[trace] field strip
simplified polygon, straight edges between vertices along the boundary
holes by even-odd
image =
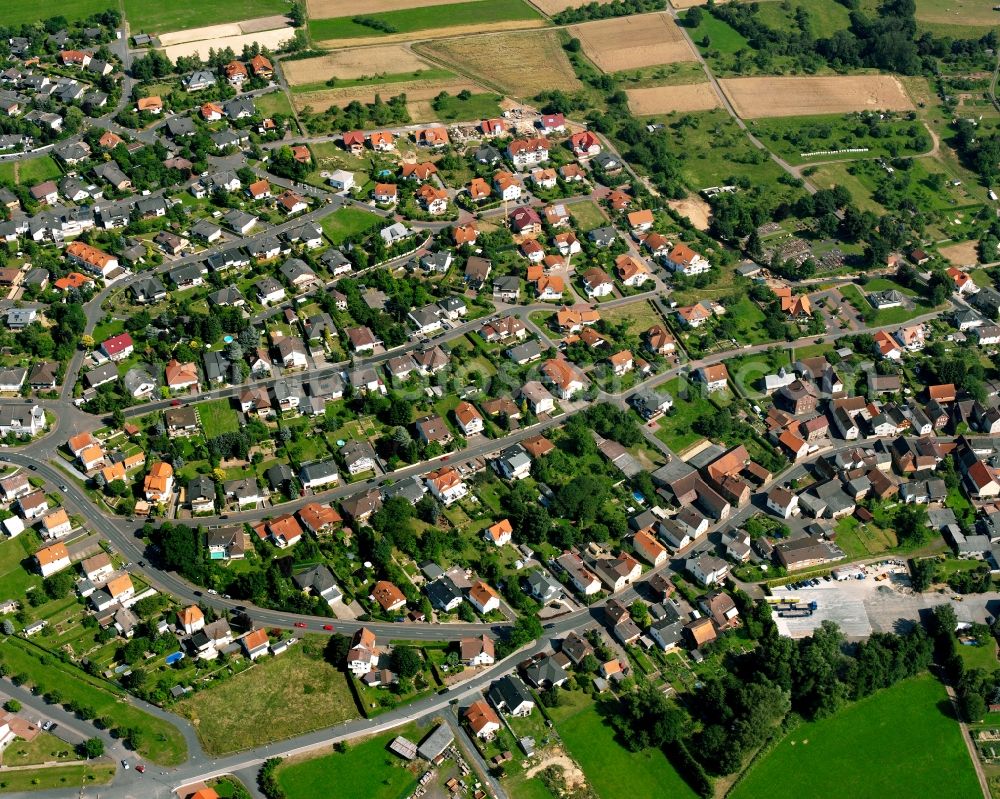
[[[720,99],[709,82],[693,84],[684,84],[646,88],[626,89],[630,110],[637,116],[709,110],[720,106]]]
[[[913,110],[914,106],[899,80],[891,75],[859,75],[861,76],[759,77],[720,79],[719,84],[739,116],[748,119],[789,116],[803,116],[864,111],[868,110],[901,111]]]
[[[354,16],[360,14],[371,15],[400,10],[451,4],[457,0],[366,0],[362,8],[352,0],[306,0],[309,19],[328,19]]]
[[[589,5],[594,1],[598,5],[604,5],[613,1],[611,0],[530,0],[528,1],[546,15],[551,16],[570,8],[578,8],[582,6]]]
[[[598,68],[607,73],[658,65],[697,60],[696,56],[672,17],[666,12],[656,13],[594,21],[572,26],[568,29],[571,35],[579,39],[585,54]]]
[[[181,30],[163,34],[157,37],[162,47],[166,47],[189,42],[224,38],[288,27],[288,21],[285,16],[275,16],[252,19],[237,23],[228,23]]]
[[[354,47],[376,43],[385,44],[423,40],[448,38],[480,33],[535,29],[547,26],[546,20],[515,20],[475,25],[469,25],[420,30],[379,36],[376,38],[371,36],[323,40],[316,43],[322,47],[332,49]]]
[[[483,93],[485,88],[468,79],[451,80],[410,81],[384,84],[372,84],[354,87],[336,88],[292,95],[292,101],[298,111],[310,105],[315,112],[321,112],[333,106],[343,107],[353,101],[364,103],[372,103],[378,94],[383,100],[405,93],[409,102],[431,100],[443,91],[455,95],[464,90],[468,90],[474,93]]]
[[[564,52],[558,31],[546,30],[517,33],[489,33],[476,36],[454,37],[415,44],[413,49],[418,54],[509,96],[529,98],[547,90],[576,91],[583,87]]]
[[[203,39],[176,44],[164,48],[165,56],[172,61],[182,56],[198,55],[204,59],[208,58],[210,49],[220,50],[230,47],[234,52],[240,53],[245,45],[256,43],[273,51],[277,50],[294,37],[294,29],[289,27],[239,35],[234,35],[211,39]]]
[[[324,81],[331,77],[339,79],[351,80],[383,74],[399,74],[427,69],[431,66],[408,48],[401,45],[378,45],[340,50],[314,58],[282,62],[284,74],[289,84],[295,86]]]

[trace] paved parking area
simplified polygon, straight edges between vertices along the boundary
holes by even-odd
[[[919,620],[921,612],[946,603],[952,605],[960,621],[984,621],[991,611],[995,613],[1000,594],[993,592],[987,594],[967,595],[958,602],[951,592],[917,594],[909,587],[909,576],[905,573],[892,574],[887,580],[877,581],[873,577],[880,572],[874,571],[863,580],[823,581],[817,586],[794,590],[783,588],[773,589],[774,596],[794,596],[801,602],[817,602],[818,608],[811,616],[799,618],[782,618],[775,613],[775,621],[781,634],[795,639],[810,635],[825,620],[831,620],[839,626],[847,638],[864,638],[875,632],[899,631],[900,627]]]

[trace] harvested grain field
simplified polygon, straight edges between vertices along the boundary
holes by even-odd
[[[287,18],[281,15],[252,19],[236,23],[221,24],[165,33],[157,37],[162,47],[169,47],[175,45],[194,41],[211,40],[276,29],[288,26],[289,22]]]
[[[860,76],[808,77],[775,77],[723,79],[719,83],[739,116],[750,119],[772,117],[797,116],[878,110],[900,111],[913,110],[914,106],[899,80],[889,75],[865,75]]]
[[[255,42],[271,50],[277,50],[294,36],[294,29],[289,27],[287,18],[281,15],[241,21],[243,22],[223,24],[166,33],[158,37],[166,57],[173,61],[182,56],[200,55],[203,59],[208,57],[210,49],[220,50],[230,46],[236,53],[241,52],[244,46]]]
[[[333,106],[343,107],[354,100],[363,103],[372,103],[378,94],[384,100],[405,93],[409,102],[431,100],[443,91],[455,95],[466,89],[474,93],[484,92],[484,88],[469,80],[455,79],[453,80],[419,80],[378,84],[370,84],[353,87],[335,88],[319,91],[293,94],[292,99],[297,111],[309,106],[316,112],[324,111]]]
[[[283,62],[284,74],[289,84],[295,86],[324,81],[332,77],[348,80],[386,74],[399,74],[428,69],[430,65],[418,57],[408,48],[401,45],[382,45],[369,47],[335,51],[327,55],[306,59]]]
[[[422,40],[430,40],[483,33],[485,31],[499,32],[540,28],[547,24],[543,18],[535,20],[512,20],[472,25],[458,25],[449,27],[426,29],[377,36],[377,41],[384,44]],[[347,48],[373,44],[372,36],[332,39],[325,39],[314,43],[328,49]]]
[[[444,63],[456,71],[474,78],[504,94],[516,97],[533,97],[543,91],[551,90],[576,91],[582,87],[562,47],[557,33],[553,31],[521,32],[514,34],[488,34],[455,38],[432,42],[424,42],[414,45],[414,51]]]
[[[576,8],[586,5],[590,5],[592,0],[529,0],[531,3],[545,14],[551,16],[567,9]],[[613,0],[596,0],[596,5],[605,5]]]
[[[965,267],[974,266],[979,263],[978,254],[978,242],[974,240],[965,242],[939,247],[939,253],[944,258],[952,265],[956,267]]]
[[[405,9],[444,5],[455,2],[455,0],[366,0],[363,9],[354,0],[306,0],[309,19],[329,19],[354,16],[360,12],[370,15]]]
[[[678,111],[685,112],[708,110],[719,107],[719,97],[708,82],[703,83],[689,84],[630,89],[626,90],[629,107],[634,114],[639,116],[646,115],[665,114]]]
[[[662,12],[596,21],[573,26],[569,29],[571,34],[580,40],[584,52],[596,66],[606,73],[685,61],[695,61],[696,57],[679,28],[669,14]]]

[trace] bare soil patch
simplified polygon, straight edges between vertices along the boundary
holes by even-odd
[[[169,47],[173,45],[202,40],[209,40],[265,31],[288,27],[288,19],[280,15],[251,19],[238,22],[193,28],[165,33],[157,37],[162,47]]]
[[[466,89],[477,94],[484,89],[470,80],[419,80],[349,87],[296,94],[292,96],[293,103],[298,111],[309,105],[316,113],[334,106],[342,107],[355,100],[362,103],[372,103],[377,93],[384,100],[405,93],[409,102],[433,100],[442,90],[454,95]]]
[[[720,84],[739,116],[746,118],[782,117],[875,110],[905,111],[914,109],[914,105],[897,78],[886,75],[864,75],[858,76],[802,77],[755,77],[719,80]]]
[[[671,16],[665,12],[583,23],[570,27],[571,34],[580,39],[585,54],[602,70],[607,73],[650,66],[696,60],[696,56]]]
[[[555,89],[573,91],[583,88],[571,66],[555,31],[523,32],[515,34],[488,34],[455,38],[415,45],[415,51],[443,62],[457,71],[475,78],[501,93],[516,97],[533,97],[543,91]]]
[[[210,49],[220,50],[228,47],[237,53],[241,52],[245,46],[255,42],[273,51],[280,49],[284,44],[292,39],[294,35],[294,29],[289,27],[282,28],[253,33],[204,38],[176,44],[164,48],[164,52],[167,58],[173,61],[182,56],[198,55],[204,59],[208,58]]]
[[[977,243],[974,239],[970,241],[939,247],[940,254],[954,266],[958,267],[975,265],[979,263],[977,248]]]
[[[332,77],[348,80],[383,74],[400,74],[428,68],[428,64],[417,56],[408,48],[401,45],[386,45],[335,51],[327,55],[314,58],[283,62],[283,70],[289,85],[303,85],[326,80]]]
[[[525,776],[529,779],[551,766],[555,766],[561,769],[566,786],[571,791],[583,787],[586,783],[585,775],[576,763],[565,754],[561,749],[557,748],[551,754],[547,755],[538,763],[525,772]]]
[[[705,200],[695,195],[691,195],[681,200],[669,200],[667,204],[673,210],[685,217],[699,230],[708,230],[711,219],[711,208]]]
[[[719,107],[720,103],[718,96],[710,84],[706,83],[688,84],[631,89],[626,90],[630,108],[637,116],[669,113],[677,111],[685,112],[707,110]]]
[[[328,19],[353,16],[360,13],[369,14],[375,14],[405,9],[443,5],[455,2],[455,0],[366,0],[362,8],[358,3],[350,0],[307,0],[306,5],[310,19]]]
[[[418,40],[426,40],[483,33],[485,31],[500,31],[521,30],[544,27],[547,23],[543,18],[535,20],[514,20],[476,25],[455,26],[385,35],[377,37],[379,42],[385,44]],[[355,37],[331,40],[326,40],[316,43],[327,48],[336,48],[360,46],[372,44],[372,37]]]

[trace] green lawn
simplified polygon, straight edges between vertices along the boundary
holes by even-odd
[[[403,760],[387,750],[388,744],[398,735],[405,735],[415,742],[422,738],[422,734],[412,726],[349,745],[348,752],[333,753],[284,765],[278,770],[278,781],[288,799],[312,799],[316,797],[330,795],[331,787],[336,786],[336,799],[399,799],[408,795],[417,785],[415,777],[405,767]]]
[[[0,793],[62,789],[66,791],[74,789],[71,795],[77,795],[78,790],[84,786],[109,784],[117,771],[114,764],[103,762],[96,762],[88,765],[81,764],[49,768],[29,769],[3,772],[0,776]]]
[[[354,22],[355,16],[321,20],[312,20],[309,25],[311,37],[314,41],[367,37],[378,37],[394,33],[406,33],[448,27],[470,25],[482,25],[517,20],[536,22],[542,18],[540,14],[521,0],[474,0],[470,2],[406,9],[368,15],[364,15],[363,8],[359,8],[359,14],[384,22],[394,30],[384,31]]]
[[[439,102],[434,100],[434,113],[436,121],[444,121],[469,120],[494,117],[502,115],[499,103],[502,99],[501,95],[486,93],[472,94],[468,100],[461,100],[456,95],[451,95]]]
[[[608,220],[601,209],[592,201],[588,200],[568,205],[569,212],[574,222],[583,232],[587,232],[591,230],[607,224]]]
[[[109,0],[61,0],[57,6],[40,7],[29,0],[7,0],[0,12],[0,24],[7,26],[19,26],[26,23],[36,23],[54,15],[64,16],[67,20],[72,21],[83,19],[97,13],[101,13],[111,8],[118,9],[118,4]]]
[[[125,0],[125,11],[131,30],[137,32],[160,33],[287,13],[288,4],[282,0],[171,0],[167,3],[160,0]]]
[[[43,658],[34,646],[13,638],[6,638],[0,645],[0,658],[10,672],[27,674],[32,685],[42,686],[43,691],[58,689],[66,701],[75,701],[94,710],[95,717],[110,716],[118,727],[139,727],[144,733],[139,752],[145,758],[164,765],[177,765],[188,759],[187,747],[183,737],[175,726],[120,700],[120,695],[102,682],[69,665],[50,657]]]
[[[211,439],[228,432],[236,432],[239,428],[239,419],[237,413],[230,403],[228,399],[219,399],[197,404],[197,408],[206,439]]]
[[[670,414],[660,419],[656,435],[676,453],[681,452],[704,437],[691,429],[691,425],[697,418],[715,409],[702,394],[698,385],[690,385],[680,376],[667,382],[664,387],[674,399],[674,406]]]
[[[619,799],[623,797],[669,797],[673,799],[684,799],[697,796],[675,770],[661,750],[653,749],[637,753],[631,753],[618,743],[611,727],[604,721],[593,704],[557,725],[567,749],[583,770],[589,783],[601,799]]]
[[[698,27],[689,30],[691,37],[699,46],[703,38],[707,36],[710,42],[709,48],[700,48],[704,51],[708,49],[731,55],[743,49],[749,49],[748,41],[737,31],[726,23],[714,17],[711,13],[704,12]]]
[[[278,114],[288,116],[292,116],[292,108],[288,97],[284,91],[276,91],[261,95],[255,98],[255,104],[263,116],[271,116]]]
[[[336,245],[343,243],[347,238],[367,231],[384,222],[383,218],[376,214],[354,207],[344,207],[323,219],[320,224],[328,238]]]
[[[978,783],[942,685],[928,675],[907,680],[843,709],[833,717],[801,725],[790,733],[764,758],[758,762],[731,795],[732,799],[747,799],[764,796],[785,796],[803,799],[849,796],[855,799],[880,799],[887,796],[942,799],[963,799],[980,795]]]
[[[316,652],[306,653],[306,644],[301,641],[280,655],[261,658],[251,668],[188,697],[175,705],[174,711],[194,722],[206,753],[219,755],[288,738],[357,717],[358,713],[345,674],[324,661],[316,643],[307,644]],[[266,724],[253,721],[267,719]]]
[[[852,284],[848,284],[839,287],[840,294],[864,316],[865,320],[872,326],[877,327],[903,323],[919,316],[932,312],[934,307],[919,302],[915,303],[913,308],[899,307],[880,310],[876,311],[867,298],[858,287]],[[870,293],[867,286],[865,292]]]
[[[611,324],[618,324],[624,321],[628,323],[628,332],[633,335],[640,335],[653,326],[663,324],[662,318],[649,301],[641,300],[636,302],[614,308],[602,312],[602,319]]]
[[[825,0],[805,0],[788,5],[777,2],[760,3],[757,19],[774,30],[799,30],[794,18],[797,8],[805,8],[809,14],[811,31],[816,38],[825,38],[840,30],[847,29],[850,24],[848,8],[838,3],[830,3]]]
[[[35,765],[53,761],[72,760],[79,760],[73,746],[50,734],[41,732],[31,742],[18,738],[4,750],[2,756],[2,762],[5,767]]]
[[[19,162],[19,182],[24,185],[33,185],[46,180],[59,178],[62,173],[53,159],[49,156],[40,157]]]

